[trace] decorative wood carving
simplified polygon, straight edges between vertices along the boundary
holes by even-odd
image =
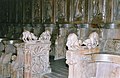
[[[112,53],[119,54],[120,46],[120,40],[118,39],[119,40],[116,39],[114,40],[102,40],[101,45],[102,43],[101,47],[103,52]]]
[[[90,40],[87,44],[86,46],[80,46],[85,42],[81,42],[83,41],[77,39],[77,35],[73,33],[72,33],[68,35],[67,42],[66,44],[68,48],[68,51],[66,53],[66,60],[67,58],[66,62],[69,66],[69,74],[68,78],[86,78],[95,77],[95,72],[96,68],[95,68],[96,66],[93,62],[93,64],[89,62],[92,62],[92,58],[91,57],[93,56],[89,55],[87,55],[85,54],[97,53],[99,52],[99,48],[96,47],[98,46],[94,47],[93,47],[89,49],[87,49],[88,45],[90,42],[91,46],[92,46],[92,41]],[[93,39],[93,42],[96,42],[96,38],[95,40],[93,36],[91,36],[93,34],[95,33],[91,33],[91,34],[90,33],[90,39],[92,39]]]
[[[25,59],[25,68],[24,72],[25,70],[24,74],[24,78],[38,78],[42,76],[44,74],[52,72],[51,71],[49,64],[49,56],[50,44],[48,43],[44,44],[46,43],[39,43],[39,42],[35,44],[26,44],[25,47],[25,57],[24,55]]]
[[[84,12],[84,1],[82,0],[74,0],[73,3],[74,10],[73,8],[74,12],[73,17],[73,20],[77,23],[78,22],[79,23],[83,20],[85,20],[83,18],[84,14],[83,16]]]
[[[23,3],[23,23],[31,23],[32,21],[32,1],[26,0],[24,0]]]
[[[56,15],[55,13],[56,17],[55,15],[56,19],[56,22],[62,23],[66,21],[66,17],[65,14],[66,16],[67,7],[66,6],[67,0],[56,0],[56,1],[55,5],[56,3],[55,11]]]
[[[9,14],[8,16],[9,12],[8,14],[9,7],[8,9],[9,5],[8,7],[8,1],[4,0],[2,0],[1,6],[2,4],[2,8],[1,13],[2,11],[1,20],[2,23],[7,23],[8,22],[8,18]],[[6,5],[6,6],[5,7],[5,5]]]
[[[69,66],[69,74],[68,78],[119,78],[120,76],[120,56],[118,55],[113,55],[116,53],[112,53],[116,51],[112,51],[111,54],[108,50],[107,52],[109,53],[103,54],[105,53],[100,53],[100,51],[98,47],[97,46],[93,47],[87,49],[86,47],[79,45],[79,42],[76,35],[75,34],[71,34],[68,36],[68,40],[66,45],[68,46],[68,50],[66,54],[66,60],[67,58],[66,62]],[[91,47],[93,44],[93,42],[95,42],[94,44],[98,44],[98,40],[99,40],[98,36],[95,32],[94,32],[90,34],[89,39],[89,41],[88,39],[84,41],[88,41],[88,44],[92,44]],[[115,48],[115,49],[119,47],[119,46],[119,42],[114,43],[114,45],[111,41],[107,42],[111,47],[109,48],[111,49]],[[75,38],[73,41],[73,37]],[[94,35],[92,34],[96,34],[97,35]],[[84,44],[84,43],[85,42],[81,43]],[[87,44],[86,46],[88,47]],[[92,41],[91,39],[92,37]],[[117,43],[118,43],[117,45],[116,43]]]
[[[43,20],[42,18],[43,22],[48,23],[54,23],[54,18],[55,20],[54,15],[54,0],[43,0],[43,8],[42,12],[43,10],[42,14],[43,18],[42,16]]]
[[[86,53],[90,51],[86,50],[68,50],[66,53],[66,60],[67,58],[66,62],[69,66],[69,74],[68,78],[86,78],[95,77],[95,73],[96,67],[95,69],[96,65],[94,64],[89,62],[91,62],[91,56],[89,55],[85,55],[84,52],[86,52]]]
[[[2,17],[3,9],[2,10],[3,3],[2,5],[2,0],[0,2],[1,3],[0,8],[1,12],[0,10],[0,17]],[[0,24],[2,21],[2,19],[0,19]]]
[[[8,8],[9,6],[9,22],[12,23],[16,23],[16,4],[15,0],[11,0],[13,1],[8,1],[9,3]]]
[[[33,16],[33,23],[42,23],[42,0],[33,0],[33,12],[32,10]]]
[[[23,22],[23,0],[16,0],[16,23],[22,24]]]
[[[40,35],[39,40],[36,40],[32,39],[34,40],[29,40],[29,38],[27,42],[25,41],[26,42],[24,48],[24,54],[25,52],[24,57],[24,61],[25,59],[24,66],[25,64],[24,73],[24,78],[37,78],[42,77],[43,74],[50,73],[51,71],[49,60],[49,52],[51,43],[50,41],[51,35],[50,37],[50,33],[48,30],[44,32]]]

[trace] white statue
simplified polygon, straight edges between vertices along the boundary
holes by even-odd
[[[37,37],[32,33],[28,31],[25,31],[21,34],[23,34],[22,40],[25,42],[34,41],[32,40],[37,40]]]
[[[98,33],[94,32],[92,32],[89,36],[90,41],[91,39],[92,47],[95,48],[99,43],[99,37]]]
[[[47,30],[41,34],[39,38],[39,41],[44,42],[49,42],[51,37],[50,33],[51,32]]]
[[[73,33],[72,33],[68,35],[67,42],[66,44],[69,50],[77,50],[81,49],[81,47],[82,41],[80,40],[78,40],[77,35]]]
[[[89,36],[89,39],[85,39],[87,40],[83,41],[83,45],[84,43],[89,49],[94,48],[99,44],[99,36],[96,32],[92,32]]]

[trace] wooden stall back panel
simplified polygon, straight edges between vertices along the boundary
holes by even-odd
[[[120,78],[120,66],[118,64],[110,63],[100,62],[102,63],[97,63],[96,77],[97,78]]]

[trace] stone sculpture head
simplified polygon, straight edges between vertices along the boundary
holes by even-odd
[[[79,41],[76,34],[74,33],[72,33],[68,35],[66,46],[67,46],[69,50],[75,50],[80,49],[80,43],[78,43],[82,41]]]

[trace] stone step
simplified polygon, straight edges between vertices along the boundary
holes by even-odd
[[[43,78],[68,78],[68,68],[65,63],[65,59],[61,59],[59,60],[55,60],[51,61],[51,66],[52,72],[44,75]]]

